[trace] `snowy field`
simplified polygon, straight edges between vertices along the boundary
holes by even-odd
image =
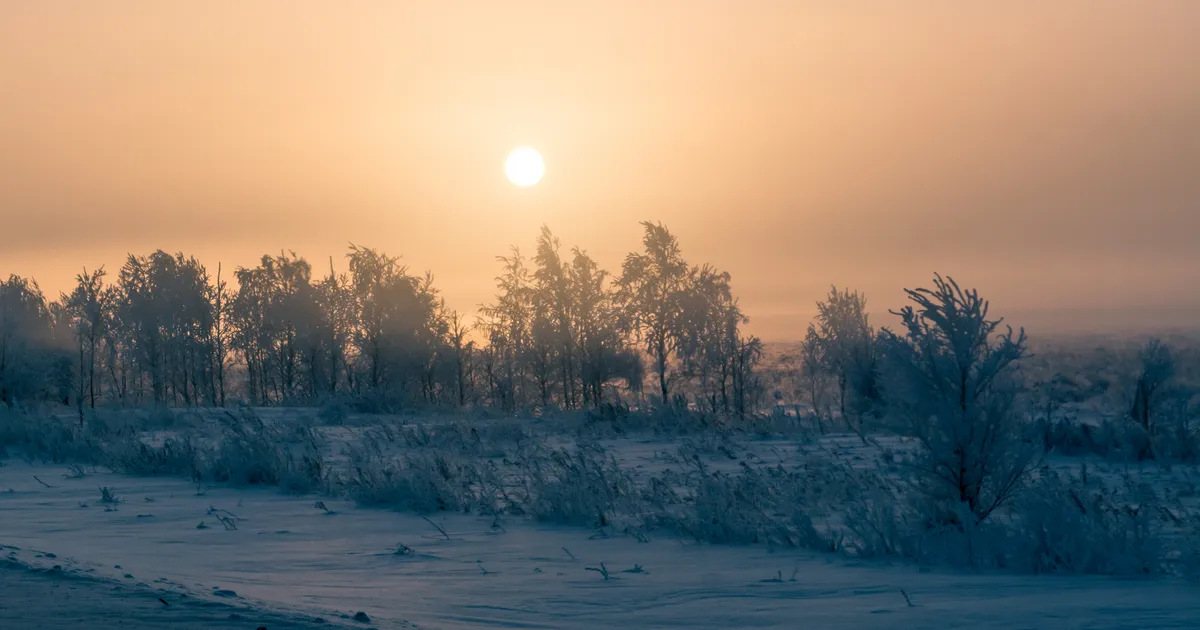
[[[13,463],[0,471],[0,535],[7,557],[36,568],[60,565],[65,573],[81,573],[119,583],[306,617],[341,620],[364,611],[377,628],[590,628],[613,626],[636,628],[883,628],[1128,628],[1193,627],[1200,616],[1200,592],[1194,584],[1166,579],[1120,579],[1096,577],[1035,577],[932,570],[882,563],[849,561],[827,554],[749,546],[710,546],[665,539],[641,543],[627,537],[598,538],[579,529],[507,521],[495,529],[490,518],[439,516],[430,523],[417,516],[356,508],[348,502],[324,501],[332,513],[315,508],[312,498],[286,497],[267,489],[213,488],[197,497],[195,486],[183,480],[133,477],[100,472],[80,479],[65,479],[63,467]],[[122,502],[106,510],[97,487],[112,487]],[[226,530],[211,512],[214,508],[238,518],[236,530]],[[399,543],[412,548],[410,555],[396,555]],[[610,578],[594,570],[604,565]]]
[[[105,465],[47,464],[11,456],[0,469],[0,557],[49,581],[82,576],[119,599],[158,591],[164,599],[230,607],[234,627],[256,627],[254,619],[275,614],[296,628],[315,621],[367,628],[589,628],[616,626],[634,628],[1193,628],[1200,617],[1200,585],[1178,576],[1035,575],[991,567],[960,568],[887,557],[857,557],[847,549],[820,551],[799,542],[800,529],[773,525],[772,513],[758,520],[727,515],[720,530],[701,530],[696,522],[645,515],[652,501],[677,501],[701,508],[698,481],[725,478],[729,493],[757,492],[745,479],[776,475],[763,491],[778,492],[790,480],[853,480],[857,477],[798,477],[818,469],[870,470],[900,444],[848,435],[786,437],[709,431],[688,435],[656,435],[593,429],[567,431],[558,420],[478,422],[474,435],[461,418],[352,420],[326,427],[315,419],[280,410],[259,413],[276,449],[298,455],[289,462],[322,462],[310,487],[281,488],[194,480],[164,469],[157,475],[118,474]],[[138,432],[137,443],[150,445],[139,456],[166,468],[163,452],[188,435],[198,443],[232,441],[212,416]],[[1190,506],[1198,476],[1188,467],[1109,466],[1093,461],[1091,479],[1138,477]],[[389,464],[415,457],[422,466],[447,466],[448,486],[424,491],[409,479],[390,487]],[[845,516],[832,508],[853,489],[829,487],[804,490],[816,529],[829,532]],[[572,482],[584,485],[597,481],[625,489],[596,504],[567,492]],[[574,465],[535,474],[533,462],[571,461],[570,452],[586,461],[580,478],[563,477]],[[107,459],[131,458],[128,444],[110,436]],[[1055,457],[1048,466],[1064,471],[1077,470],[1084,460]],[[253,458],[255,438],[245,436],[238,455]],[[484,505],[479,498],[499,492],[495,505]],[[746,510],[732,498],[720,510]],[[420,509],[432,500],[451,509]],[[688,512],[666,505],[662,515]],[[4,596],[1,604],[13,609],[15,598]],[[671,485],[651,496],[644,489]],[[146,462],[111,467],[145,468]],[[589,523],[591,508],[604,512]],[[471,489],[448,487],[468,480]]]

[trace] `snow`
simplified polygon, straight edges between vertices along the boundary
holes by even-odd
[[[698,545],[663,536],[644,543],[625,537],[603,538],[578,528],[541,526],[515,518],[499,521],[460,514],[430,517],[448,536],[419,516],[358,508],[345,502],[321,499],[332,514],[313,506],[317,497],[289,497],[270,489],[214,487],[197,497],[197,486],[179,479],[130,477],[96,470],[84,478],[66,478],[66,468],[10,461],[0,471],[0,551],[31,567],[62,566],[64,575],[85,575],[131,586],[110,596],[119,598],[147,588],[219,602],[345,622],[359,610],[369,614],[371,628],[481,628],[894,628],[1191,628],[1200,617],[1200,590],[1194,583],[1164,578],[1137,580],[1094,577],[1047,577],[940,570],[848,560],[820,553],[752,547]],[[209,511],[213,508],[237,515],[237,530],[227,530]],[[111,487],[123,502],[107,509],[100,501],[100,486]],[[11,607],[14,596],[5,592],[0,603]],[[414,552],[397,556],[400,543]],[[603,563],[612,580],[596,571]]]

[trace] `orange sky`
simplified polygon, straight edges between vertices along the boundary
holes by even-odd
[[[981,289],[998,311],[1050,326],[1081,309],[1092,321],[1170,323],[1200,312],[1200,2],[1194,0],[1010,2],[593,1],[363,2],[56,2],[0,3],[0,272],[35,276],[51,293],[64,288],[82,265],[116,268],[127,251],[184,250],[214,267],[252,264],[261,253],[293,248],[320,267],[352,241],[402,255],[414,270],[432,269],[450,305],[467,310],[491,296],[495,257],[513,243],[529,249],[541,223],[588,250],[612,271],[639,240],[639,219],[662,220],[679,235],[689,259],[729,269],[756,331],[770,338],[798,337],[815,301],[831,282],[863,289],[878,310],[899,305],[902,287],[923,283],[935,269]],[[503,157],[520,143],[537,147],[547,158],[547,178],[524,190],[504,180]]]

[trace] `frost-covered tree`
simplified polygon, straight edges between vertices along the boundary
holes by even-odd
[[[869,323],[865,295],[832,287],[829,296],[817,304],[817,320],[810,325],[806,335],[807,355],[815,361],[818,357],[821,363],[808,366],[813,370],[823,369],[835,383],[837,408],[844,420],[860,416],[869,409],[878,396],[876,363],[875,332]]]
[[[39,401],[54,397],[51,376],[55,362],[53,322],[45,297],[35,281],[12,275],[5,281],[0,282],[0,404],[10,406],[15,403]]]
[[[113,296],[121,325],[118,330],[125,336],[124,344],[129,352],[125,359],[131,361],[135,385],[140,392],[144,383],[148,382],[151,399],[157,404],[182,403],[186,405],[200,404],[209,398],[211,371],[213,317],[209,278],[203,265],[193,257],[157,251],[148,256],[129,256],[118,277],[117,290]]]
[[[570,283],[570,267],[560,256],[560,242],[544,225],[537,241],[536,254],[533,260],[535,264],[533,294],[536,315],[535,337],[539,337],[538,347],[543,349],[547,359],[554,362],[561,391],[561,404],[567,408],[576,407],[579,403],[576,363],[575,332],[577,325],[573,318],[576,296]]]
[[[823,414],[829,414],[826,395],[829,388],[830,377],[825,356],[825,345],[815,327],[810,325],[807,331],[806,336],[800,347],[799,362],[799,374],[803,383],[804,393],[808,398],[812,411],[819,417]]]
[[[886,369],[885,394],[890,413],[921,447],[915,463],[922,476],[922,486],[939,507],[936,520],[954,523],[963,508],[979,523],[1013,498],[1034,469],[1036,449],[1029,442],[1015,408],[1020,382],[1016,372],[1020,360],[1027,354],[1024,330],[998,332],[1002,319],[989,319],[989,304],[973,290],[963,290],[952,279],[935,276],[933,289],[906,290],[912,304],[894,313],[902,319],[902,333],[883,330],[881,337]]]
[[[71,317],[76,338],[79,360],[77,382],[79,399],[87,398],[90,408],[95,409],[99,386],[96,377],[98,362],[98,352],[102,343],[106,336],[105,296],[103,280],[105,273],[103,267],[89,273],[86,269],[76,277],[76,286],[71,294],[63,296],[62,301]]]
[[[350,286],[355,297],[358,315],[354,343],[364,377],[358,383],[360,390],[370,389],[378,401],[390,407],[403,406],[417,398],[432,399],[436,388],[430,377],[444,346],[444,339],[448,332],[441,301],[434,287],[431,274],[421,277],[410,275],[398,259],[372,249],[352,246],[348,255],[350,266]]]
[[[230,308],[227,283],[222,279],[222,269],[219,263],[215,284],[212,288],[210,295],[213,317],[212,372],[212,399],[218,406],[226,406],[227,382],[226,376],[231,332],[229,325]]]
[[[630,345],[622,333],[627,327],[614,290],[608,282],[609,276],[584,250],[575,247],[568,274],[572,299],[572,320],[574,324],[574,345],[578,366],[577,371],[581,384],[583,404],[594,407],[604,403],[606,386],[615,379],[623,379],[635,396],[640,396],[644,373],[641,357]]]
[[[734,352],[730,358],[730,406],[728,410],[743,418],[758,409],[764,393],[764,387],[756,368],[763,355],[763,344],[757,336],[744,337],[739,335],[735,339]]]
[[[1130,413],[1132,418],[1149,433],[1154,434],[1154,419],[1157,408],[1175,374],[1176,368],[1171,349],[1159,339],[1155,338],[1148,341],[1140,351],[1140,372],[1134,384],[1133,401]]]
[[[357,307],[354,293],[351,289],[349,277],[345,274],[339,274],[334,270],[332,257],[329,262],[329,273],[315,288],[315,299],[322,315],[323,326],[313,334],[325,334],[320,346],[327,352],[326,363],[327,392],[331,395],[336,395],[344,387],[348,389],[353,387],[353,371],[350,365],[350,347],[357,321]]]
[[[762,356],[762,343],[755,337],[742,336],[741,326],[749,322],[732,293],[730,274],[718,271],[708,265],[692,268],[686,285],[680,293],[680,313],[677,327],[680,340],[678,354],[684,373],[695,379],[699,396],[712,411],[733,412],[743,415],[757,405],[761,387],[752,370]]]
[[[257,404],[290,401],[303,398],[312,399],[325,381],[323,370],[325,314],[318,300],[317,290],[311,284],[311,265],[294,253],[282,253],[276,256],[264,255],[256,267],[237,269],[238,291],[230,306],[231,321],[236,332],[233,336],[233,346],[242,356],[247,368],[247,395]]]
[[[452,370],[453,399],[459,407],[466,405],[473,389],[473,379],[475,347],[475,342],[468,339],[471,328],[466,322],[464,316],[457,311],[451,311],[446,319],[449,327],[448,346],[449,365]]]
[[[533,336],[534,314],[533,292],[529,269],[518,248],[514,247],[509,256],[497,257],[503,268],[502,274],[496,278],[497,290],[494,304],[481,306],[480,327],[486,332],[488,344],[485,365],[493,401],[509,412],[526,403],[531,358],[535,353]]]
[[[671,360],[679,349],[682,339],[680,328],[683,296],[688,284],[690,269],[683,257],[676,237],[662,224],[644,222],[643,251],[631,253],[626,257],[618,284],[621,300],[627,310],[627,321],[634,335],[645,347],[652,360],[663,404],[670,401]]]

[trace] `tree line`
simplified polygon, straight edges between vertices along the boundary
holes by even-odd
[[[742,414],[755,410],[763,393],[754,369],[762,356],[762,342],[741,329],[748,321],[732,291],[730,274],[685,261],[677,237],[661,224],[645,222],[641,249],[627,255],[618,275],[607,272],[580,247],[565,250],[548,228],[542,227],[532,257],[515,248],[500,258],[495,297],[473,317],[447,308],[431,274],[414,274],[395,257],[374,249],[350,245],[347,271],[316,271],[310,262],[292,252],[263,256],[255,267],[213,272],[194,257],[158,251],[145,256],[130,255],[114,276],[102,268],[80,272],[71,291],[48,299],[34,280],[13,275],[0,283],[0,404],[9,405],[139,406],[312,405],[342,399],[379,411],[394,411],[415,405],[492,406],[508,411],[551,407],[568,409],[649,400]]]

